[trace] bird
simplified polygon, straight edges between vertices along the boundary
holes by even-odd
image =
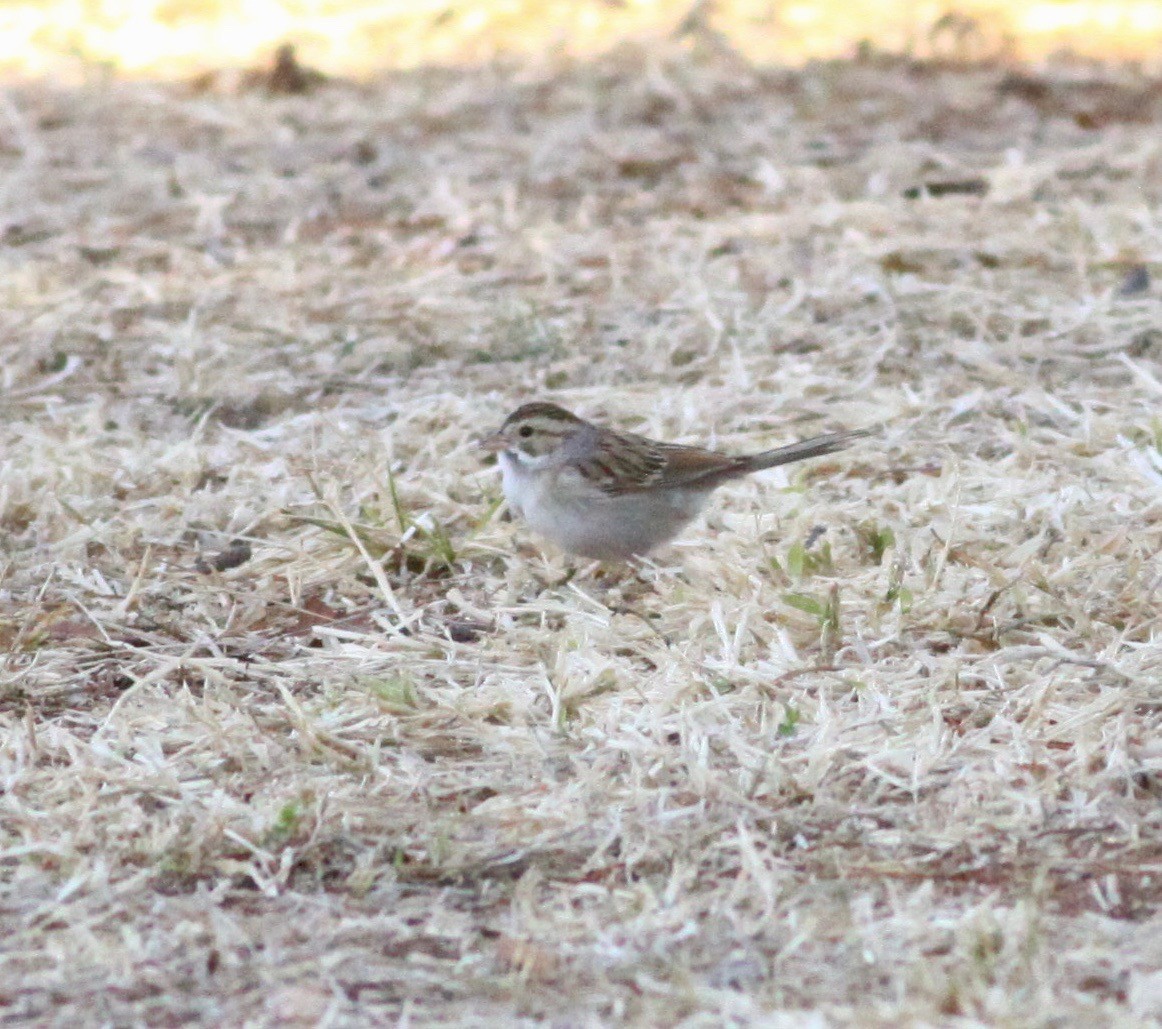
[[[499,430],[479,441],[484,450],[497,454],[507,505],[533,529],[568,554],[608,562],[622,562],[647,554],[673,539],[701,511],[716,487],[758,471],[839,451],[858,439],[872,434],[872,430],[859,429],[830,433],[755,454],[733,456],[700,447],[666,443],[592,423],[553,403],[540,401],[523,404],[509,415]]]

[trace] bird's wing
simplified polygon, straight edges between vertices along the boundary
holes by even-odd
[[[660,443],[635,434],[600,430],[594,448],[578,463],[581,471],[605,493],[612,496],[644,491],[649,489],[698,485],[705,478],[720,478],[736,470],[739,464],[738,460],[708,450]]]
[[[870,435],[870,430],[856,430],[825,435],[754,455],[731,456],[703,448],[658,442],[632,433],[620,433],[586,424],[565,441],[562,451],[562,464],[568,465],[609,497],[655,489],[686,488],[710,490],[729,480],[759,470],[834,452],[845,447],[855,439]]]

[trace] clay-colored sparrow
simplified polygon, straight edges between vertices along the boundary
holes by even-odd
[[[870,432],[855,430],[824,435],[753,455],[731,456],[696,447],[663,443],[593,425],[554,404],[540,402],[523,405],[507,418],[500,430],[481,442],[483,447],[498,454],[508,505],[535,530],[569,553],[612,562],[647,553],[672,539],[702,508],[712,492],[723,483],[763,469],[835,452]]]

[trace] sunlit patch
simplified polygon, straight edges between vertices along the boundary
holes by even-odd
[[[873,5],[852,4],[846,0],[769,4],[731,0],[692,9],[689,0],[642,0],[608,4],[589,0],[490,0],[465,6],[372,0],[251,0],[241,3],[166,2],[114,4],[87,0],[21,0],[0,6],[0,71],[12,75],[75,75],[94,65],[134,76],[186,77],[211,68],[252,66],[267,59],[277,46],[292,41],[310,65],[332,75],[364,76],[379,69],[479,63],[501,56],[592,56],[627,40],[682,38],[690,45],[728,46],[750,60],[797,64],[809,59],[853,55],[857,50],[978,59],[991,56],[1038,58],[1062,52],[1097,58],[1155,59],[1162,48],[1162,8],[1152,0],[1021,2],[912,3],[901,0]]]

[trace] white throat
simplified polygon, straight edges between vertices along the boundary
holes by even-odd
[[[551,453],[538,456],[528,454],[523,451],[515,449],[510,449],[502,452],[501,457],[507,459],[527,472],[533,472],[549,466],[554,463],[555,455]]]
[[[531,499],[536,487],[536,472],[544,462],[544,458],[536,458],[517,450],[509,449],[499,453],[498,460],[502,474],[502,488],[510,507],[523,516],[527,504]]]

